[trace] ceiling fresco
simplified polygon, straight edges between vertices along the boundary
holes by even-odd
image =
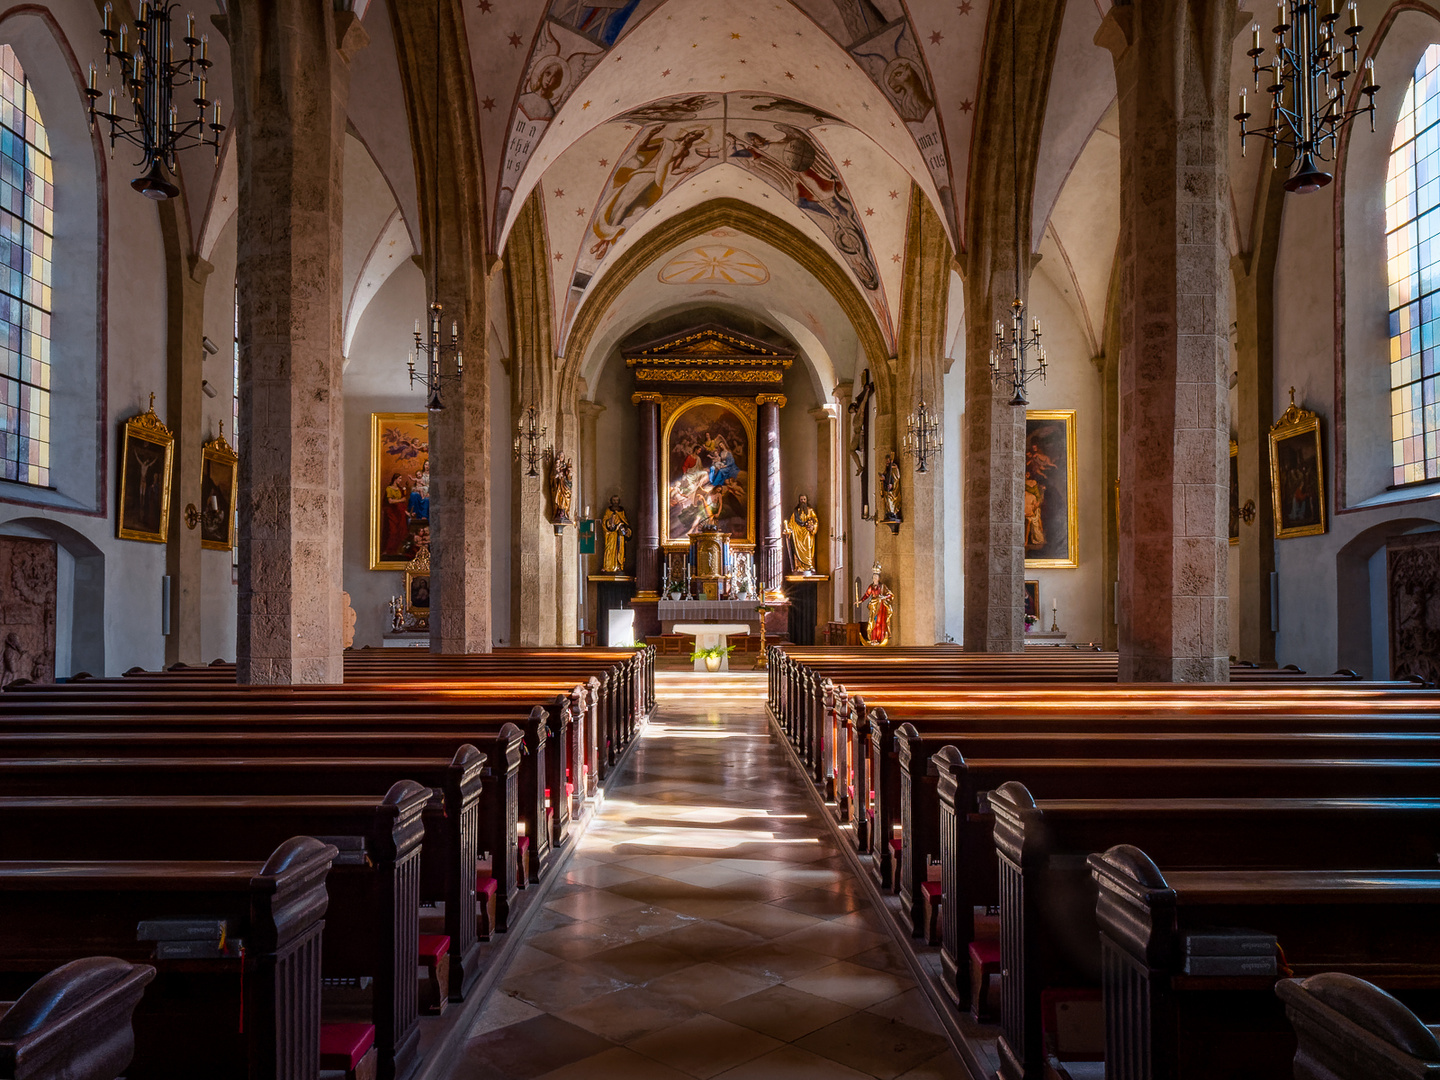
[[[770,272],[761,259],[747,251],[729,244],[706,244],[689,249],[673,257],[662,266],[657,276],[661,284],[684,285],[719,283],[731,285],[762,285],[770,280]]]

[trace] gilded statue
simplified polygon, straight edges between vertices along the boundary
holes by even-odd
[[[551,522],[556,525],[568,524],[572,522],[571,514],[573,499],[573,473],[571,461],[565,454],[557,454],[553,460],[551,468],[551,494],[555,512]]]
[[[612,495],[601,519],[604,546],[601,573],[612,574],[623,574],[625,564],[627,539],[634,534],[618,495]]]
[[[864,593],[859,593],[857,584],[856,605],[867,604],[867,617],[865,633],[865,644],[873,646],[885,646],[889,644],[894,607],[894,594],[881,581],[882,564],[877,561],[873,566],[871,583]]]
[[[819,527],[818,516],[808,503],[808,496],[802,493],[798,498],[797,506],[785,522],[785,528],[790,539],[793,564],[796,574],[816,574],[815,557],[816,537]]]
[[[888,523],[900,523],[903,519],[901,513],[901,473],[900,466],[893,452],[887,452],[884,466],[880,479],[885,511],[882,521]]]

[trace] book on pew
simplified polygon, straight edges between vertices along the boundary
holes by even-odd
[[[370,866],[365,836],[328,836],[326,837],[316,837],[321,843],[330,844],[337,848],[337,855],[331,864],[335,866]]]
[[[173,943],[190,942],[207,943],[217,949],[223,947],[227,935],[228,925],[226,920],[202,917],[188,918],[170,918],[141,920],[137,926],[137,941]]]
[[[1246,929],[1217,928],[1192,931],[1184,935],[1184,974],[1213,977],[1242,976],[1274,976],[1278,973],[1276,936]]]
[[[210,941],[162,941],[155,942],[155,960],[190,959],[213,959],[225,955],[225,948]]]

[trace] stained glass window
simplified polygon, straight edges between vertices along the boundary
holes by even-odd
[[[10,46],[0,44],[0,478],[43,486],[50,485],[51,290],[54,219],[54,176],[46,132],[23,69]]]
[[[1440,340],[1440,193],[1440,45],[1430,45],[1421,58],[1403,102],[1392,145],[1385,189],[1390,322],[1390,369],[1392,420],[1393,483],[1401,484],[1440,478],[1440,405],[1436,405],[1440,382]]]

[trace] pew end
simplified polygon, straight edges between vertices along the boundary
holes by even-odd
[[[1275,987],[1298,1038],[1293,1075],[1298,1080],[1409,1080],[1440,1077],[1440,1044],[1434,1032],[1397,999],[1365,980],[1339,972],[1325,972],[1303,980],[1283,979]]]
[[[155,968],[110,957],[92,957],[67,963],[42,977],[0,1016],[0,1076],[7,1080],[28,1080],[60,1076],[68,1080],[112,1080],[130,1066],[134,1052],[132,1015],[147,985],[155,978]]]

